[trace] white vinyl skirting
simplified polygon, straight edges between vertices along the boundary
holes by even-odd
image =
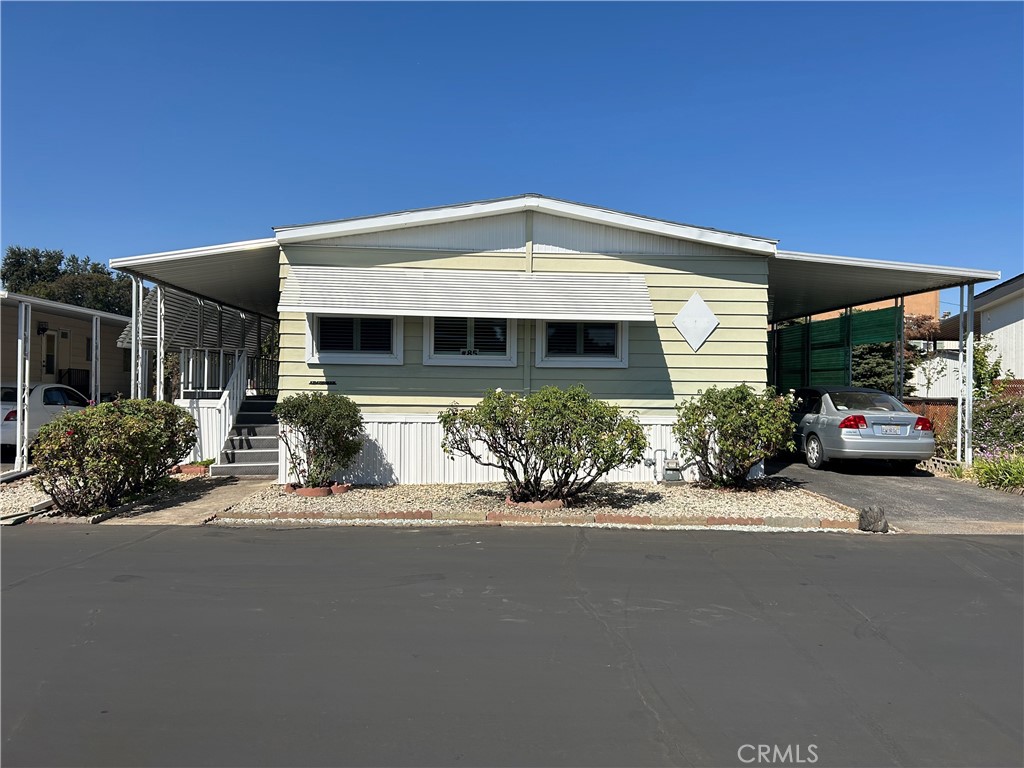
[[[383,414],[363,414],[366,436],[362,451],[351,466],[336,477],[338,481],[365,484],[443,484],[499,482],[504,479],[498,469],[481,466],[466,457],[448,458],[441,449],[442,430],[435,415]],[[663,460],[666,455],[655,456],[655,449],[664,449],[669,457],[679,449],[671,433],[672,418],[640,418],[647,431],[649,442],[647,457]],[[655,468],[642,464],[613,471],[604,479],[612,481],[655,482]],[[279,483],[288,482],[288,456],[284,444],[279,442]]]

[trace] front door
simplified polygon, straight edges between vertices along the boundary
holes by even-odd
[[[57,357],[58,351],[58,336],[57,331],[48,331],[42,336],[41,353],[41,368],[40,381],[43,383],[52,383],[57,381],[58,369],[58,361]]]

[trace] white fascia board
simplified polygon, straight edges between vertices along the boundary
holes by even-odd
[[[429,225],[522,211],[526,209],[521,199],[513,199],[440,208],[368,217],[351,220],[275,228],[278,243],[284,244],[329,237],[340,237]]]
[[[761,255],[770,255],[776,252],[776,241],[722,232],[683,224],[679,224],[551,199],[535,198],[530,201],[534,210],[587,222],[628,229],[727,248],[743,250]]]
[[[812,253],[778,250],[774,257],[781,260],[807,262],[898,271],[925,273],[963,278],[967,282],[979,282],[1000,279],[1000,271],[983,270],[904,262],[887,261]]]
[[[276,238],[263,238],[259,239],[186,249],[111,259],[109,263],[112,268],[120,270],[143,266],[150,264],[189,259],[193,258],[237,252],[243,252],[262,249],[278,245]]]
[[[343,221],[275,228],[278,242],[285,244],[330,237],[341,237],[410,227],[423,226],[531,210],[583,221],[741,250],[760,255],[774,255],[776,241],[726,233],[680,224],[676,224],[574,203],[540,197],[519,198],[400,213]]]
[[[31,296],[0,291],[0,300],[4,303],[27,303],[42,311],[49,311],[55,314],[71,317],[81,317],[86,318],[97,317],[101,320],[118,324],[126,324],[131,321],[131,317],[54,301]]]

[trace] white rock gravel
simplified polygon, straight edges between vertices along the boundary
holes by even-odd
[[[547,518],[583,517],[599,513],[649,515],[653,518],[682,517],[777,518],[852,520],[858,515],[848,508],[777,478],[767,478],[752,490],[736,491],[697,488],[689,485],[656,485],[648,483],[603,483],[595,487],[571,507],[549,511],[517,509],[513,511]],[[505,504],[505,490],[502,484],[456,484],[452,485],[397,485],[378,487],[354,487],[349,492],[324,498],[308,498],[286,493],[276,485],[254,493],[222,514],[220,518],[310,518],[352,518],[362,515],[373,519],[377,513],[430,510],[436,518],[456,519],[482,513],[513,510]]]
[[[50,499],[47,495],[35,487],[30,476],[8,483],[0,484],[0,509],[4,515],[19,512],[28,512],[32,505]]]

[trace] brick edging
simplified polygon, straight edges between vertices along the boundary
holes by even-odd
[[[235,519],[246,520],[270,520],[280,522],[310,520],[417,521],[450,522],[464,524],[511,526],[522,525],[615,525],[645,527],[655,529],[680,525],[713,529],[722,526],[767,527],[804,529],[858,530],[858,520],[838,520],[825,518],[689,516],[683,515],[658,517],[625,513],[567,514],[550,513],[545,515],[527,511],[497,510],[485,513],[481,512],[458,518],[435,514],[430,510],[415,510],[353,513],[344,517],[327,516],[321,509],[301,512],[286,511],[271,512],[269,518],[243,516]],[[230,517],[230,509],[224,511],[224,517]]]

